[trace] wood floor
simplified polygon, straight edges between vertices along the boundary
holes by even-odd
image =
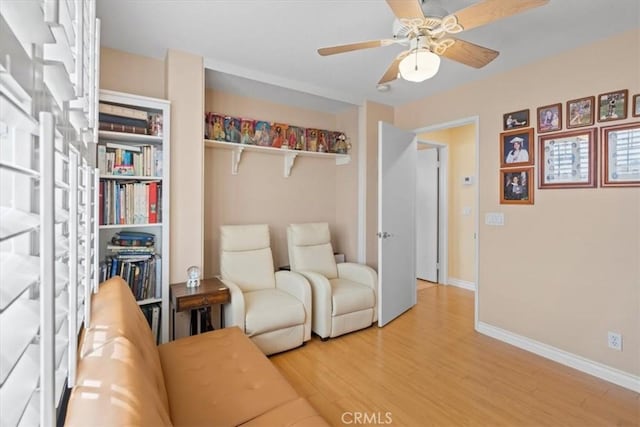
[[[270,357],[274,363],[293,385],[332,425],[465,426],[640,426],[640,395],[623,388],[529,353],[475,332],[473,328],[473,293],[453,286],[434,286],[418,291],[418,305],[383,328],[373,327],[323,342],[316,336],[303,347]]]

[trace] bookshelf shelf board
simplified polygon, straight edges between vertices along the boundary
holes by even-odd
[[[162,299],[160,298],[147,298],[149,299],[140,300],[136,301],[139,306],[157,303],[162,303]]]
[[[100,139],[107,141],[123,141],[132,143],[151,144],[163,144],[163,136],[156,136],[140,134],[126,133],[122,132],[106,131],[99,131],[99,135]]]
[[[101,229],[108,229],[129,228],[141,228],[156,227],[160,227],[164,224],[160,223],[146,223],[144,224],[117,224],[99,225],[100,230]]]
[[[252,145],[247,145],[215,140],[204,140],[205,148],[221,148],[233,150],[232,161],[232,174],[238,174],[238,168],[243,151],[250,151],[261,152],[267,154],[272,154],[284,156],[284,177],[289,177],[296,157],[300,156],[305,157],[312,157],[330,159],[335,159],[336,165],[341,165],[348,164],[351,159],[350,155],[346,154],[326,153],[285,149]]]
[[[152,181],[162,181],[163,177],[155,176],[121,175],[117,175],[101,174],[100,177],[101,179],[120,180],[134,180],[141,181],[145,180]]]

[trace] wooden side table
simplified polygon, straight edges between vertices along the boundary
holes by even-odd
[[[187,287],[186,282],[170,285],[170,291],[172,306],[172,317],[173,337],[175,340],[175,313],[190,310],[191,312],[191,335],[211,330],[213,329],[210,319],[211,307],[218,304],[220,305],[221,317],[221,325],[223,325],[223,304],[230,303],[230,293],[228,288],[217,278],[210,278],[208,279],[201,279],[199,287]],[[198,313],[200,314],[201,324],[201,331],[198,331]]]

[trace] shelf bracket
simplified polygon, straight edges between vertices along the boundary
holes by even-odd
[[[237,147],[232,150],[232,159],[231,157],[232,162],[231,171],[232,175],[237,175],[238,173],[239,164],[242,156],[242,153],[244,149],[244,147]]]
[[[284,177],[287,178],[289,177],[296,158],[298,154],[294,152],[286,152],[284,156]]]

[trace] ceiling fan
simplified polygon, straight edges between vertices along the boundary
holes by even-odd
[[[400,53],[388,68],[378,83],[379,85],[387,83],[401,77],[406,80],[420,82],[432,77],[436,74],[439,68],[441,56],[475,68],[482,68],[498,56],[500,52],[450,36],[480,26],[546,4],[550,0],[482,0],[477,3],[445,16],[430,16],[432,11],[442,11],[440,7],[423,8],[419,0],[386,0],[397,19],[394,23],[393,38],[361,42],[322,48],[318,49],[318,53],[323,56],[396,44],[408,45],[409,49]],[[432,0],[425,0],[426,5]]]

